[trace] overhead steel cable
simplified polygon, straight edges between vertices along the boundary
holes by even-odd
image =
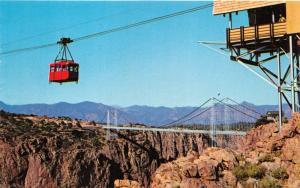
[[[181,11],[165,15],[149,19],[131,24],[124,26],[119,27],[104,31],[76,38],[74,38],[74,42],[77,41],[84,40],[90,38],[104,35],[128,29],[135,27],[136,27],[154,22],[155,22],[178,16],[194,12],[211,7],[213,4],[214,3],[211,3],[204,5]]]
[[[114,16],[123,14],[128,12],[131,10],[126,10],[128,11],[121,11],[114,13],[110,15],[105,15],[101,17],[96,18],[91,20],[86,21],[74,24],[59,28],[51,30],[47,32],[44,32],[29,36],[22,38],[21,38],[11,41],[1,44],[2,47],[19,42],[28,40],[39,37],[50,34],[60,31],[62,31],[70,29],[76,27],[94,22],[97,22],[106,18],[112,17]]]
[[[11,54],[22,52],[26,51],[30,51],[38,49],[46,48],[50,47],[55,46],[58,44],[56,43],[49,43],[51,44],[46,44],[32,47],[22,48],[8,51],[4,52],[2,52],[1,51],[0,56]]]
[[[258,119],[258,118],[248,114],[234,107],[233,106],[226,103],[222,101],[215,98],[213,99],[224,105],[229,107],[234,110],[243,114],[256,120]]]
[[[259,115],[263,115],[263,114],[247,106],[237,102],[234,100],[228,97],[227,98],[227,99],[238,105],[239,105],[246,109],[255,113]]]
[[[179,11],[161,16],[156,17],[149,19],[141,21],[131,24],[119,27],[118,27],[103,31],[75,38],[72,40],[75,42],[91,38],[105,35],[121,31],[140,26],[151,23],[156,22],[170,18],[171,18],[199,11],[207,8],[212,7],[213,3],[208,3],[210,4],[207,4],[188,9],[181,11]],[[50,43],[52,44],[48,44],[30,47],[25,48],[21,48],[13,50],[5,51],[0,53],[0,56],[5,55],[22,52],[29,51],[54,46],[58,43]]]
[[[211,98],[209,98],[209,99],[200,105],[200,106],[193,110],[189,113],[181,117],[176,120],[173,121],[159,126],[159,127],[163,127],[167,126],[172,125],[183,120],[194,113],[199,110],[205,105],[213,99]]]
[[[263,80],[270,85],[276,89],[278,89],[276,84],[273,83],[262,75],[257,72],[254,70],[249,66],[245,64],[238,59],[237,58],[237,62],[243,66],[251,72]],[[203,42],[204,41],[199,41],[198,43],[203,46],[222,55],[229,57],[230,57],[230,54],[226,53],[225,53],[222,51],[220,51],[212,47],[211,47]]]

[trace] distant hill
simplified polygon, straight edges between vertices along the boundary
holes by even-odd
[[[83,102],[74,104],[63,102],[52,104],[37,104],[15,105],[10,105],[0,101],[0,109],[10,112],[26,114],[44,115],[52,117],[63,116],[67,116],[78,119],[100,121],[106,121],[106,114],[107,110],[110,110],[110,122],[114,124],[114,113],[117,113],[117,119],[118,123],[140,123],[157,126],[166,124],[172,122],[196,109],[198,107],[175,107],[173,108],[160,106],[162,107],[141,106],[137,105],[126,107],[115,107],[99,103],[89,102]],[[202,108],[197,111],[186,118],[185,120],[195,116],[195,118],[185,122],[185,124],[200,123],[210,124],[213,120],[217,124],[225,123],[246,122],[252,122],[256,120],[251,117],[260,117],[255,111],[264,114],[268,111],[279,109],[277,105],[255,105],[244,101],[243,103],[239,104],[227,106],[223,104],[217,104],[213,107],[207,110],[208,107]],[[290,112],[288,105],[284,105],[283,108],[285,113],[289,116]],[[198,116],[196,115],[206,110],[207,111]]]

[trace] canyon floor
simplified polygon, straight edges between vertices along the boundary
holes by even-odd
[[[137,132],[119,131],[111,132],[108,139],[106,132],[93,122],[82,121],[65,117],[55,118],[39,116],[14,114],[0,111],[0,187],[133,187],[213,187],[262,187],[300,187],[300,114],[294,114],[293,118],[283,125],[283,130],[279,131],[274,123],[260,126],[248,132],[246,136],[218,136],[216,140],[220,147],[209,147],[212,141],[208,135],[175,133],[143,132]]]

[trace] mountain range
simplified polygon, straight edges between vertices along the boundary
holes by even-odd
[[[192,124],[196,123],[209,124],[213,123],[218,124],[227,124],[241,122],[255,122],[257,118],[269,111],[273,111],[278,109],[278,105],[256,105],[246,102],[233,104],[219,103],[208,105],[202,108],[196,107],[165,107],[163,106],[157,107],[136,105],[127,107],[116,107],[107,105],[100,103],[90,102],[86,101],[86,102],[75,103],[75,104],[63,102],[52,104],[36,104],[14,105],[10,105],[0,101],[0,109],[10,112],[24,114],[31,114],[43,116],[44,115],[51,117],[66,116],[79,119],[92,121],[103,122],[107,122],[107,113],[109,110],[109,120],[111,124],[138,123],[155,126],[164,126],[169,125],[170,122],[174,122],[174,124]],[[283,105],[283,111],[289,118],[290,114],[290,110],[287,105]],[[182,121],[176,122],[179,118],[186,116]],[[195,111],[194,114],[190,112]]]

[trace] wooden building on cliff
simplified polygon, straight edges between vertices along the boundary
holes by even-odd
[[[256,67],[268,82],[278,90],[279,118],[279,126],[281,129],[282,115],[282,98],[291,108],[292,112],[300,111],[300,96],[299,92],[300,78],[299,53],[300,37],[300,1],[287,1],[277,0],[271,1],[237,0],[233,1],[229,0],[214,0],[213,15],[222,15],[228,18],[228,28],[226,28],[226,44],[231,54],[230,59],[251,67]],[[235,28],[233,26],[234,18],[239,16],[241,11],[246,11],[248,22]],[[282,61],[283,56],[288,58]],[[273,65],[268,66],[268,64],[273,62]]]

